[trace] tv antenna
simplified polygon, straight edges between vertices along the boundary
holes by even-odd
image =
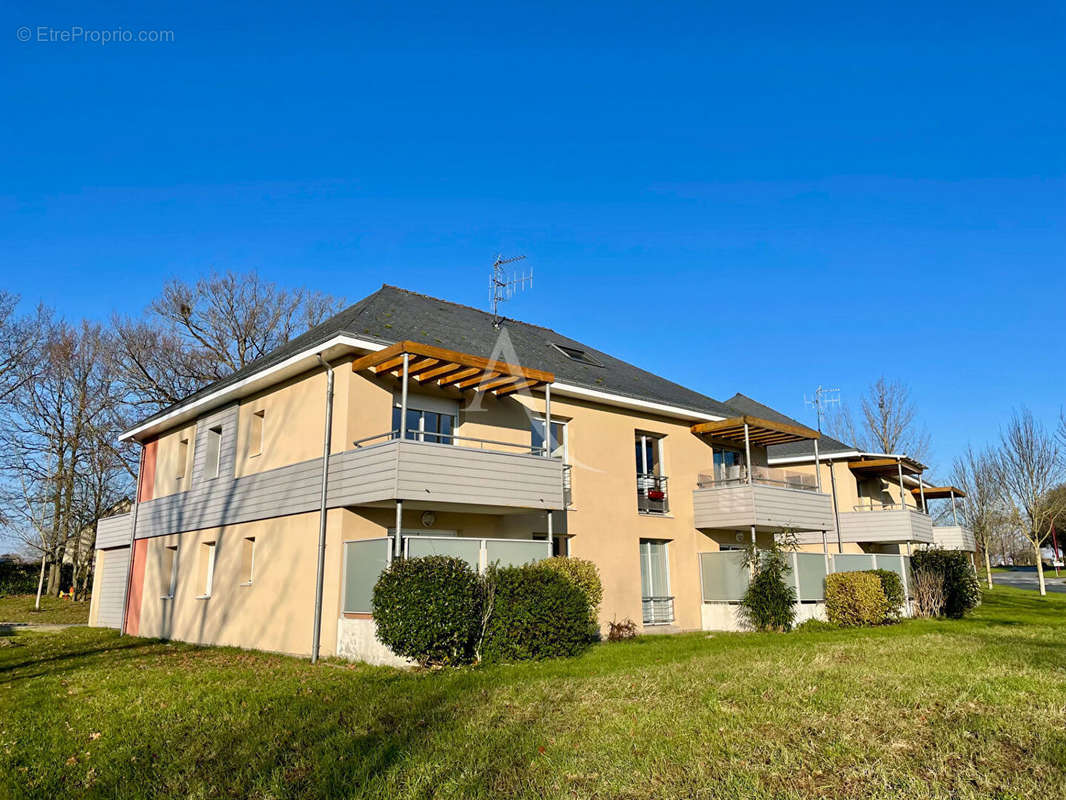
[[[499,328],[501,321],[498,311],[499,304],[512,298],[516,293],[532,286],[533,276],[532,268],[529,273],[516,274],[505,270],[504,266],[526,259],[525,255],[504,259],[502,254],[498,254],[493,264],[490,282],[490,295],[493,318],[493,326]]]
[[[811,397],[804,393],[804,400],[805,404],[814,408],[817,416],[817,428],[820,435],[822,431],[822,418],[829,405],[835,404],[840,402],[839,393],[840,389],[829,389],[819,385]]]

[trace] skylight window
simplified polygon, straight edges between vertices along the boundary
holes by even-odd
[[[572,360],[585,364],[593,366],[602,367],[603,365],[594,359],[584,350],[554,343],[550,345]]]

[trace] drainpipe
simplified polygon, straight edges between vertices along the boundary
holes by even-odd
[[[129,598],[132,576],[133,558],[136,539],[135,535],[140,501],[139,500],[145,452],[145,446],[142,441],[135,487],[133,507],[131,513],[131,535],[127,568],[127,577],[125,583],[122,610],[122,618],[120,628],[120,636],[126,635],[126,624]]]
[[[834,464],[831,459],[829,463],[830,470],[831,490],[833,505],[835,530],[838,543],[838,553],[843,553],[842,544],[842,536],[840,528],[839,514]]]
[[[319,655],[321,633],[323,588],[326,544],[328,472],[331,445],[334,387],[334,370],[318,353],[317,358],[327,372],[327,381],[325,401],[325,422],[319,516],[319,533],[315,601],[311,664],[317,663]]]

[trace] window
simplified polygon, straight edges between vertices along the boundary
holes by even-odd
[[[241,578],[241,585],[251,585],[253,581],[254,575],[255,537],[246,537],[242,543]]]
[[[648,514],[664,514],[668,512],[667,480],[663,473],[663,437],[654,435],[639,432],[635,433],[635,442],[638,512]]]
[[[569,557],[570,553],[569,541],[569,537],[564,535],[553,535],[551,546],[552,551],[551,555],[554,557]],[[547,533],[532,533],[532,539],[536,541],[547,541]]]
[[[220,473],[222,437],[222,429],[220,425],[209,429],[206,436],[206,458],[204,470],[204,477],[209,479],[218,477]]]
[[[185,477],[187,471],[189,452],[189,442],[188,438],[184,438],[179,441],[177,457],[177,471],[176,480],[180,483]]]
[[[160,577],[163,587],[163,591],[161,595],[162,599],[173,599],[175,591],[177,559],[177,546],[168,546],[164,548],[162,555],[162,562],[160,566]]]
[[[715,480],[721,482],[739,480],[745,477],[743,468],[744,456],[741,452],[732,450],[716,448],[713,453],[713,459]]]
[[[201,591],[199,597],[206,598],[211,596],[216,546],[216,542],[204,542],[200,544],[198,561],[197,584]]]
[[[585,350],[569,346],[553,343],[550,345],[570,359],[591,366],[602,367],[603,365],[592,358]]]
[[[452,444],[454,440],[454,427],[455,419],[454,415],[449,413],[408,408],[406,424],[406,439],[444,444]],[[394,406],[392,416],[392,427],[394,439],[399,437],[401,408]]]
[[[263,447],[265,411],[261,410],[252,414],[250,421],[249,438],[249,456],[257,456],[262,453]]]
[[[567,446],[566,423],[553,421],[551,427],[551,441],[549,445],[549,456],[567,461]],[[531,424],[531,451],[535,454],[543,454],[543,449],[545,445],[545,419],[532,419]]]
[[[668,624],[673,622],[673,598],[670,594],[667,542],[660,540],[640,539],[640,556],[643,621],[645,625],[654,624]]]

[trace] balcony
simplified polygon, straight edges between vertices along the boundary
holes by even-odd
[[[957,525],[947,526],[941,526],[937,525],[932,528],[933,545],[948,550],[960,550],[973,553],[977,551],[973,533],[966,527]]]
[[[530,446],[441,434],[439,442],[399,440],[395,431],[356,442],[356,449],[334,456],[330,469],[330,503],[359,504],[398,500],[504,508],[561,510],[565,508],[566,466],[561,460],[530,453]]]
[[[839,515],[841,540],[845,542],[862,543],[924,543],[931,544],[933,540],[933,528],[931,518],[926,514],[913,507],[870,502],[852,507],[853,511],[842,511]]]
[[[693,498],[696,528],[718,530],[746,530],[754,526],[758,532],[774,532],[784,529],[799,531],[821,531],[833,529],[833,509],[830,495],[818,491],[815,478],[796,471],[753,466],[749,477],[748,469],[742,466],[719,469],[713,474],[701,474]]]
[[[669,513],[669,505],[667,487],[667,478],[662,476],[637,473],[637,503],[639,513],[653,515],[663,515]]]

